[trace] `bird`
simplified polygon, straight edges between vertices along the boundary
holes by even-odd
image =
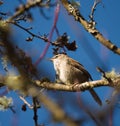
[[[54,55],[52,58],[48,59],[53,62],[51,63],[53,63],[57,78],[59,81],[66,85],[76,84],[80,83],[78,84],[82,83],[90,81],[89,80],[93,81],[92,77],[91,76],[87,70],[86,70],[82,64],[66,55],[67,54],[56,54],[58,55]],[[102,105],[102,101],[101,100],[97,94],[93,89],[89,89],[90,94],[91,94],[94,99],[100,106]]]

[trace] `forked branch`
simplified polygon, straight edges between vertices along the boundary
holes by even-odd
[[[61,0],[62,3],[64,7],[65,7],[69,14],[72,14],[70,15],[74,16],[75,20],[82,24],[82,25],[85,29],[87,31],[92,35],[101,43],[109,49],[115,53],[118,53],[116,54],[120,55],[120,48],[119,48],[114,44],[112,44],[114,43],[104,37],[95,27],[95,26],[93,22],[89,22],[84,19],[84,17],[83,17],[77,7],[76,9],[71,3],[66,0]]]

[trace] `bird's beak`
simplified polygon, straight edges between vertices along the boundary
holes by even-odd
[[[52,61],[54,60],[51,58],[47,58],[47,60]]]

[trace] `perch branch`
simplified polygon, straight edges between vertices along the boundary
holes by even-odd
[[[103,86],[116,87],[120,87],[120,76],[117,77],[113,79],[110,80],[112,81],[108,81],[107,79],[98,80],[87,82],[81,84],[65,85],[56,83],[48,82],[42,82],[38,80],[33,81],[34,85],[38,86],[37,87],[46,89],[51,90],[65,91],[74,92],[89,90],[89,89]],[[19,76],[8,76],[10,77],[6,76],[2,77],[2,75],[0,75],[0,87],[4,86],[8,86],[8,88],[11,88],[9,89],[16,87],[18,86],[16,85],[20,85],[17,83],[21,82],[21,77]],[[10,87],[12,86],[11,83],[13,84],[14,82],[14,87]],[[10,83],[9,81],[10,79]]]
[[[71,85],[65,85],[61,84],[53,83],[48,82],[40,83],[41,82],[37,80],[36,82],[35,80],[35,84],[36,84],[40,87],[42,87],[49,90],[55,90],[64,91],[75,92],[88,90],[92,88],[104,86],[116,87],[119,86],[120,81],[120,77],[117,77],[117,78],[112,81],[113,82],[109,82],[105,79],[99,80],[88,82],[86,82],[81,84]]]

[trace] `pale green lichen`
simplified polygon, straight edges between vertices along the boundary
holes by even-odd
[[[117,73],[114,68],[110,71],[109,72],[105,72],[105,75],[107,78],[114,79],[119,76],[120,76],[120,74]],[[103,76],[102,79],[104,78]]]
[[[70,1],[72,5],[73,6],[77,8],[81,7],[80,6],[80,2],[78,1],[72,0]]]
[[[104,73],[106,74],[106,77],[111,78],[115,78],[119,76],[119,74],[114,70],[116,69],[112,69],[112,71]]]
[[[24,86],[24,81],[22,77],[20,76],[12,75],[8,75],[6,78],[5,82],[8,87],[14,90],[23,90],[23,89],[25,85]]]
[[[11,107],[13,102],[12,98],[7,98],[6,96],[2,96],[1,98],[0,96],[0,110],[4,110],[3,111]]]
[[[8,69],[8,64],[9,60],[7,55],[3,55],[1,58],[2,61],[1,62],[2,65],[5,71],[6,70]]]
[[[8,32],[9,30],[9,26],[6,20],[1,20],[0,23],[0,29],[5,32]]]

